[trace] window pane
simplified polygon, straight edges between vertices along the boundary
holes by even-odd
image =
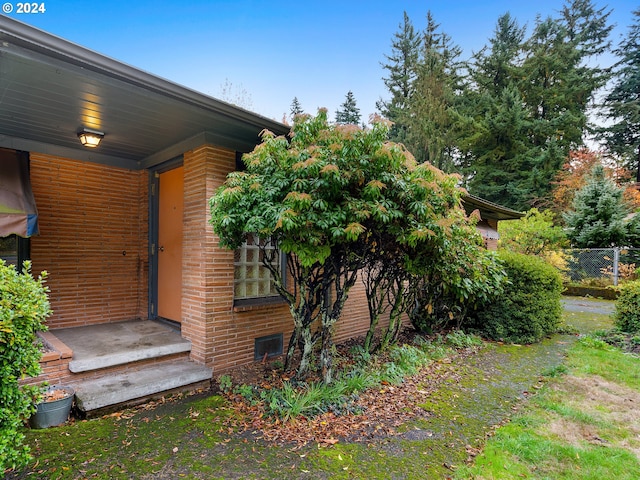
[[[18,266],[18,240],[16,235],[12,235],[7,237],[0,237],[0,257],[8,264]]]

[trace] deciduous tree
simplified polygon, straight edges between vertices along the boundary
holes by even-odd
[[[554,224],[554,213],[550,210],[540,211],[533,207],[522,219],[499,222],[499,229],[500,239],[498,243],[500,248],[516,253],[540,256],[544,257],[545,253],[567,247],[568,240],[562,228]]]
[[[332,379],[332,333],[357,274],[369,262],[390,258],[394,252],[414,252],[429,265],[437,263],[445,251],[451,253],[446,243],[456,228],[467,222],[460,201],[461,192],[457,186],[458,178],[445,174],[429,164],[417,164],[410,153],[401,145],[388,142],[389,123],[377,118],[367,130],[354,125],[329,125],[325,110],[315,117],[299,116],[292,129],[291,140],[264,132],[262,144],[244,157],[247,171],[232,173],[210,202],[213,227],[223,246],[236,249],[249,234],[256,233],[262,238],[270,238],[287,257],[287,272],[280,272],[268,258],[268,250],[264,249],[265,265],[274,277],[278,291],[288,304],[293,317],[294,329],[287,354],[288,366],[298,343],[302,343],[302,359],[297,373],[302,375],[309,371],[312,347],[320,341],[320,365],[325,383]],[[293,279],[293,284],[285,287],[284,276],[288,273]],[[405,263],[414,256],[405,254],[401,261]],[[319,333],[313,333],[312,325],[319,325]]]

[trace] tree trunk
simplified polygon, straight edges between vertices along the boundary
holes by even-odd
[[[636,182],[639,183],[640,183],[640,144],[638,145],[637,162],[638,166],[637,169]]]
[[[323,324],[322,332],[321,339],[322,337],[321,354],[320,359],[323,381],[325,385],[329,385],[331,383],[333,370],[332,354],[331,350],[333,345],[332,338],[332,334],[333,326],[326,326]]]
[[[302,348],[300,364],[299,364],[297,372],[297,377],[304,378],[308,372],[310,368],[310,361],[313,349],[314,341],[310,325],[305,325],[302,329],[300,335],[300,339],[302,340],[303,348]]]
[[[285,359],[284,370],[285,372],[290,370],[292,366],[293,358],[295,353],[296,347],[300,338],[300,329],[298,326],[294,326],[294,329],[291,336],[288,346]]]
[[[389,325],[382,340],[380,348],[383,349],[387,348],[388,346],[397,342],[400,330],[401,322],[401,318],[403,311],[402,306],[404,302],[405,287],[401,282],[396,293],[394,303],[390,312]]]
[[[379,322],[379,314],[375,313],[371,313],[372,317],[370,319],[370,325],[364,341],[364,348],[366,352],[372,353],[373,350],[372,345],[375,333],[375,330]]]

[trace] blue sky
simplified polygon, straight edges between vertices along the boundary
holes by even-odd
[[[381,64],[389,53],[393,34],[398,31],[405,10],[418,30],[424,29],[426,13],[430,10],[441,27],[464,50],[463,59],[480,49],[492,35],[498,17],[508,11],[522,24],[533,25],[537,14],[554,16],[564,3],[560,0],[451,0],[447,1],[381,0],[266,1],[250,0],[205,1],[201,0],[165,1],[137,0],[92,2],[80,1],[44,0],[45,13],[18,14],[16,0],[1,0],[4,9],[8,2],[14,9],[9,16],[128,64],[220,99],[225,82],[231,85],[233,94],[247,92],[251,110],[277,120],[289,113],[292,100],[296,96],[306,112],[315,113],[318,107],[328,107],[331,119],[349,90],[353,91],[364,120],[375,111],[375,102],[386,95]],[[614,9],[610,18],[617,26],[611,38],[616,44],[631,21],[631,11],[640,6],[637,0],[611,0],[606,3],[598,0],[596,5]],[[602,58],[600,64],[609,65],[612,58]]]

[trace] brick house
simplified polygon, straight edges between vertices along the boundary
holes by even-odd
[[[48,321],[49,331],[42,335],[49,348],[43,358],[43,375],[35,380],[74,385],[81,408],[88,411],[211,380],[212,375],[280,351],[293,328],[287,306],[274,295],[250,246],[235,252],[220,248],[209,224],[208,199],[236,167],[243,152],[252,151],[265,127],[279,135],[289,132],[285,125],[207,96],[123,64],[5,16],[0,16],[0,163],[14,164],[28,172],[25,202],[36,204],[39,234],[30,237],[14,229],[0,231],[0,257],[17,264],[29,257],[35,273],[47,269],[52,315]],[[336,333],[337,342],[364,332],[368,325],[368,312],[362,289],[355,288]],[[494,228],[498,219],[518,217],[518,213],[477,200]],[[94,148],[81,144],[80,134],[96,135],[102,141]],[[34,216],[33,210],[19,213]]]

